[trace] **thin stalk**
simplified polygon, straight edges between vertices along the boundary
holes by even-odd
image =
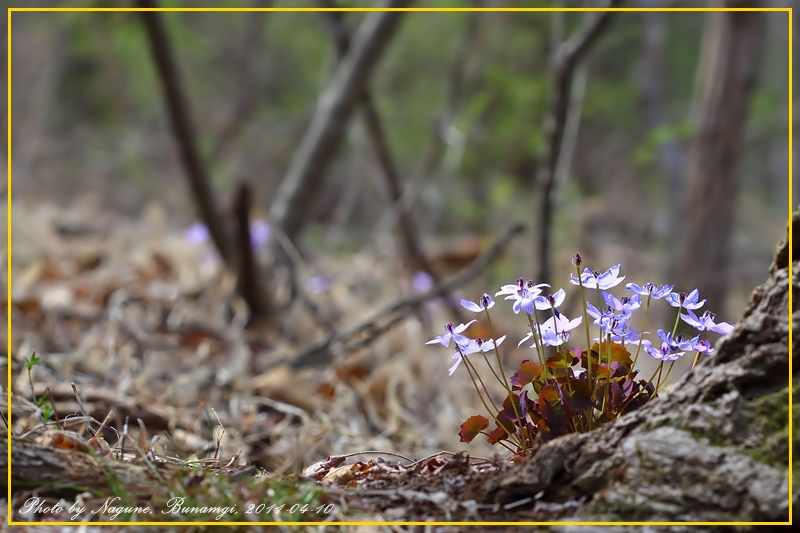
[[[537,310],[534,304],[534,315],[537,332],[536,336],[538,341],[541,348],[542,357],[543,361],[543,371],[546,381],[546,372],[547,368],[546,363],[546,351],[541,333],[541,328]],[[553,376],[553,380],[555,381],[555,376]]]
[[[592,386],[591,365],[591,357],[590,355],[591,343],[588,320],[587,305],[584,286],[583,287],[580,271],[580,267],[576,265],[576,272],[579,283],[579,290],[582,302],[583,318],[586,336],[587,358],[587,380],[590,386]],[[590,427],[594,425],[593,416],[592,416],[594,408],[590,406],[589,411],[589,423]]]
[[[517,452],[504,443],[502,441],[498,440],[496,442],[504,447],[512,453],[515,454]],[[483,431],[479,432],[484,435],[488,438],[492,438],[490,434]]]
[[[542,369],[543,375],[545,382],[547,382],[546,367],[541,350],[538,343],[537,338],[537,332],[531,315],[526,313],[527,318],[532,332],[532,336],[534,340],[534,344]]]
[[[508,394],[508,397],[511,403],[521,431],[524,427],[522,418],[513,399],[513,393],[508,382],[505,378],[506,376],[495,338],[496,334],[489,314],[488,309],[484,309],[490,329],[490,334],[491,332],[496,357],[503,380],[499,379],[505,388]],[[526,448],[525,443],[523,439],[523,452]],[[489,362],[484,353],[484,357],[488,365]]]
[[[647,326],[649,317],[649,309],[652,295],[648,293],[648,298],[646,304],[645,316],[644,323],[642,327],[642,331],[640,333],[640,338],[635,355],[627,379],[630,379],[634,369],[640,353],[643,341],[645,330]]]
[[[497,425],[499,427],[503,429],[510,439],[516,437],[516,435],[512,435],[499,421],[494,413],[489,407],[483,397],[470,367],[471,364],[463,353],[459,345],[456,343],[456,348],[464,361],[466,367],[481,402],[486,410],[490,415]],[[518,445],[520,441],[516,441]],[[480,379],[479,375],[477,379]],[[491,402],[491,397],[489,397],[489,398]]]
[[[671,336],[674,342],[677,329],[679,323],[682,306],[681,304],[678,309],[676,320],[673,328]],[[662,385],[661,380],[661,374],[659,371],[659,378],[656,387],[655,393],[657,393],[661,385]],[[670,372],[675,363],[675,359],[671,363],[667,373],[667,378]],[[663,360],[662,362],[659,368],[663,368]]]
[[[623,404],[620,409],[620,412],[623,412],[625,407],[632,401],[641,395],[647,388],[647,386],[651,384],[656,375],[659,371],[657,368],[651,377],[647,382],[643,388],[641,389]],[[656,390],[653,394],[655,395]]]
[[[557,322],[555,318],[557,312],[555,308],[551,302],[551,309],[553,312],[554,322],[554,326],[556,337],[558,337],[559,331],[558,333]],[[571,397],[572,393],[571,384],[569,380],[569,375],[567,371],[566,381],[567,383],[567,389]],[[556,351],[558,355],[562,353],[560,345],[556,347]]]

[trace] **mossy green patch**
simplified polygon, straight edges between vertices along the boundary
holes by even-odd
[[[789,439],[789,408],[788,387],[767,395],[753,402],[754,419],[751,434],[756,436],[758,440],[758,446],[751,448],[744,448],[743,451],[759,462],[775,466],[788,467]],[[798,397],[800,393],[800,386],[795,385],[793,389],[793,425],[797,424],[798,416],[797,409]]]

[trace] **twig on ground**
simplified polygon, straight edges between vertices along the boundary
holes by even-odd
[[[71,382],[71,386],[75,397],[82,415],[84,416],[88,416],[81,399],[80,395],[76,386],[74,382]],[[86,427],[89,433],[94,437],[96,433],[93,430],[87,422]]]
[[[468,266],[435,287],[429,293],[400,300],[377,312],[373,317],[345,330],[334,333],[325,341],[309,348],[289,360],[280,360],[273,363],[270,368],[287,362],[294,368],[298,368],[323,364],[332,360],[331,349],[335,346],[340,347],[342,352],[348,352],[367,346],[385,332],[408,316],[416,307],[431,299],[442,296],[478,276],[512,239],[522,233],[526,227],[520,223],[512,226],[497,240],[489,250]],[[369,336],[353,344],[355,338],[369,332]],[[382,325],[378,323],[388,319],[387,323]]]

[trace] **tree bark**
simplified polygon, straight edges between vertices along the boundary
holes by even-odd
[[[702,298],[707,298],[709,307],[720,310],[724,308],[729,281],[730,243],[735,214],[738,186],[736,175],[743,146],[747,107],[758,70],[762,37],[765,23],[764,14],[757,12],[713,12],[709,16],[701,53],[695,108],[697,112],[697,132],[688,163],[687,190],[683,207],[681,236],[672,266],[670,279],[676,280],[677,289],[688,291],[698,287]],[[737,7],[742,3],[728,0],[723,7]]]
[[[295,240],[306,223],[308,207],[313,204],[318,194],[324,173],[341,142],[346,125],[368,82],[368,78],[397,27],[403,12],[375,12],[368,15],[357,31],[347,54],[338,65],[331,81],[320,97],[317,108],[310,125],[294,156],[270,207],[271,221],[282,230],[291,241]],[[384,7],[395,8],[407,6],[411,0],[389,0]]]

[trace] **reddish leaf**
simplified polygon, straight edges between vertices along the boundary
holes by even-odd
[[[488,441],[491,445],[500,440],[507,439],[509,434],[514,434],[516,431],[516,427],[513,422],[509,420],[507,416],[501,411],[496,417],[499,424],[490,434]]]
[[[566,392],[569,394],[568,401],[568,406],[576,412],[585,412],[592,404],[592,388],[588,381],[584,379],[569,379],[569,387]]]
[[[612,362],[615,361],[627,369],[630,369],[633,363],[630,352],[625,347],[620,344],[613,342],[605,341],[599,344],[595,342],[591,348],[593,359],[596,359],[599,352],[600,361],[608,361],[609,357]]]
[[[513,389],[518,390],[522,388],[529,383],[533,382],[534,380],[542,375],[542,370],[540,366],[528,360],[524,360],[521,364],[518,371],[514,374],[512,376],[510,381]]]
[[[480,415],[476,415],[469,418],[461,425],[461,429],[459,433],[460,438],[460,442],[464,442],[469,443],[482,431],[489,427],[489,423],[488,419]]]
[[[570,368],[574,364],[578,363],[578,359],[574,357],[573,353],[567,352],[559,352],[549,357],[545,363],[547,367],[555,369],[563,369]]]
[[[498,427],[491,431],[487,440],[489,444],[493,445],[499,441],[503,440],[508,438],[508,436],[504,429],[500,427]]]
[[[520,418],[523,419],[527,416],[527,402],[523,402],[519,395],[513,393],[507,397],[503,402],[503,412],[511,422],[517,422]],[[519,413],[519,419],[517,416]]]
[[[546,421],[548,426],[552,429],[566,427],[569,420],[564,408],[557,385],[546,385],[542,390],[539,396],[539,402],[540,412],[542,416]]]

